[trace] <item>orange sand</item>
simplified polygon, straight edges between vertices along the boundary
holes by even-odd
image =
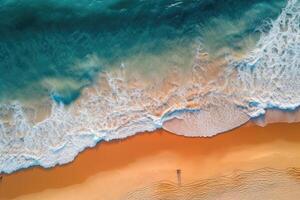
[[[240,170],[252,170],[267,167],[282,169],[290,167],[300,167],[300,123],[289,124],[285,123],[269,124],[265,127],[251,126],[247,125],[224,134],[218,135],[212,138],[188,138],[174,135],[162,130],[151,133],[140,134],[120,141],[101,143],[96,147],[85,151],[78,156],[75,161],[69,164],[49,169],[44,169],[37,167],[19,171],[10,175],[4,175],[0,185],[0,199],[56,199],[87,199],[112,200],[119,199],[127,193],[154,182],[163,180],[176,181],[176,169],[182,169],[182,184],[201,179],[214,177]]]

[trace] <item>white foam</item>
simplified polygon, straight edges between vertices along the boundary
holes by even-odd
[[[235,97],[242,98],[241,105],[246,106],[248,112],[250,116],[255,117],[265,113],[265,109],[271,108],[290,109],[294,109],[300,105],[300,27],[300,3],[296,0],[289,0],[286,7],[282,12],[278,19],[268,24],[271,28],[268,33],[263,34],[257,45],[257,48],[241,61],[232,63],[232,65],[237,73],[234,79],[231,80],[228,87],[236,92]]]
[[[117,128],[113,127],[104,129],[106,122],[101,120],[101,114],[98,118],[87,113],[90,111],[85,110],[85,113],[80,115],[74,115],[71,110],[54,104],[52,110],[51,115],[43,121],[36,124],[31,124],[27,121],[20,104],[15,104],[8,107],[13,114],[13,117],[8,124],[1,123],[0,154],[0,171],[9,173],[18,169],[36,165],[40,165],[44,167],[51,167],[57,164],[63,164],[72,161],[77,154],[88,147],[93,147],[99,140],[109,140],[123,138],[134,134],[137,132],[148,131],[152,131],[157,128],[152,119],[144,117],[128,123],[127,122]],[[92,116],[95,120],[90,120]]]

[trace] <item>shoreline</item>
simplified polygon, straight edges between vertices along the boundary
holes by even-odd
[[[56,163],[51,166],[43,166],[42,164],[38,164],[38,161],[34,162],[37,164],[30,165],[26,167],[21,167],[16,169],[12,171],[6,172],[3,171],[0,175],[6,175],[16,173],[25,170],[38,167],[49,169],[59,166],[67,165],[68,164],[74,162],[79,155],[83,152],[90,149],[95,147],[102,143],[119,141],[121,140],[125,140],[128,138],[133,137],[140,134],[146,133],[150,133],[158,131],[165,131],[177,135],[190,138],[211,138],[221,134],[225,134],[245,126],[249,126],[249,124],[258,126],[263,127],[267,126],[268,124],[277,123],[296,123],[300,122],[300,107],[295,107],[297,108],[291,110],[287,109],[274,108],[272,109],[267,109],[265,113],[256,117],[251,117],[245,122],[241,123],[241,124],[228,129],[224,131],[214,133],[210,135],[202,134],[195,134],[195,135],[187,133],[187,134],[176,131],[182,127],[176,127],[176,125],[180,124],[180,120],[176,122],[176,118],[171,118],[163,122],[161,127],[148,131],[146,128],[145,131],[140,132],[136,132],[127,136],[123,136],[119,138],[115,138],[107,140],[103,139],[98,139],[90,146],[85,147],[82,150],[78,151],[76,155],[69,161],[62,163]],[[164,126],[169,123],[175,125],[175,131]],[[187,111],[184,109],[182,110],[175,110],[170,113],[177,112],[182,112]],[[186,109],[189,111],[200,111],[197,109]],[[167,112],[162,115],[161,120],[163,120],[163,116],[169,112]],[[185,131],[189,131],[187,128]],[[171,121],[175,120],[175,122]]]
[[[176,169],[182,169],[183,175],[183,183],[222,175],[237,170],[250,170],[268,167],[272,168],[281,169],[292,167],[300,167],[300,134],[297,134],[300,127],[300,123],[281,123],[269,124],[265,127],[256,126],[251,122],[239,128],[208,138],[192,138],[175,135],[163,130],[159,130],[148,133],[141,133],[122,140],[118,140],[107,142],[100,142],[96,147],[90,148],[79,154],[73,162],[60,166],[48,169],[40,167],[33,167],[3,176],[0,189],[0,199],[13,199],[20,197],[19,199],[34,199],[43,194],[46,199],[61,199],[54,194],[72,195],[68,191],[78,187],[90,190],[86,186],[96,181],[91,188],[98,186],[98,195],[104,195],[108,191],[117,190],[105,199],[116,199],[137,188],[157,181],[166,180],[176,181]],[[125,181],[123,187],[113,189],[116,183],[122,184],[122,180]],[[140,179],[140,173],[144,178]]]

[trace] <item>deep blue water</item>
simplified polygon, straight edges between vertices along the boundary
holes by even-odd
[[[159,56],[165,51],[171,51],[178,47],[188,46],[197,41],[201,42],[206,51],[212,54],[223,55],[216,52],[225,47],[236,51],[242,50],[250,37],[255,40],[259,37],[256,28],[262,25],[266,19],[274,19],[279,15],[286,2],[282,0],[273,1],[263,0],[244,0],[240,1],[230,0],[219,1],[215,0],[192,0],[188,1],[162,0],[108,0],[104,1],[86,0],[79,1],[67,0],[60,1],[56,0],[30,0],[26,1],[16,0],[1,0],[0,5],[0,100],[4,101],[45,98],[52,96],[54,100],[68,104],[78,97],[82,88],[92,83],[98,73],[111,67],[116,66],[129,56],[144,55],[147,61],[147,55]],[[78,63],[85,61],[90,55],[95,55],[99,58],[99,62],[82,67],[78,67]]]

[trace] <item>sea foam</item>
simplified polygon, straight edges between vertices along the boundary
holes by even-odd
[[[0,172],[10,173],[19,169],[39,165],[45,167],[50,167],[72,161],[78,153],[89,147],[93,147],[100,141],[109,141],[115,139],[125,138],[139,132],[152,131],[158,128],[164,128],[178,134],[188,136],[211,136],[234,128],[246,122],[252,117],[258,116],[264,113],[266,109],[275,107],[285,109],[292,109],[300,105],[300,65],[299,2],[295,0],[290,0],[278,19],[269,23],[270,31],[263,33],[257,47],[244,58],[237,61],[230,60],[228,64],[216,78],[208,82],[202,81],[210,70],[203,61],[202,51],[197,52],[191,79],[184,84],[177,84],[171,81],[167,89],[141,84],[126,80],[122,70],[118,72],[104,73],[100,78],[101,84],[96,84],[85,90],[79,100],[69,106],[53,103],[49,116],[38,122],[31,119],[26,111],[26,107],[17,102],[1,105],[0,136]]]

